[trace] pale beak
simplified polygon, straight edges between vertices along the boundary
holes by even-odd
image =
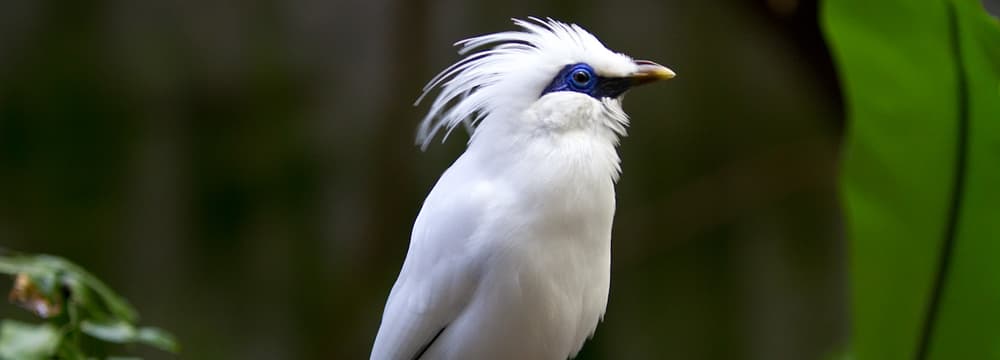
[[[638,69],[628,77],[632,80],[632,86],[645,84],[661,80],[667,80],[676,76],[675,72],[668,68],[651,61],[641,60],[636,60],[635,63],[638,67]]]

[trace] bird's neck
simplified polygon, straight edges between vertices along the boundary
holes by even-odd
[[[549,177],[556,182],[568,181],[575,182],[612,182],[617,181],[620,171],[620,159],[616,150],[618,135],[611,129],[601,126],[585,126],[554,129],[543,121],[524,119],[517,121],[488,121],[497,119],[485,119],[479,126],[470,142],[467,151],[475,156],[479,162],[501,173],[527,174],[528,176]],[[521,114],[521,116],[537,116],[537,114]]]

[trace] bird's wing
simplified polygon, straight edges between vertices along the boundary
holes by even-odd
[[[417,358],[463,310],[471,297],[478,278],[480,262],[474,246],[469,246],[475,233],[480,226],[491,188],[488,184],[450,181],[461,180],[454,165],[444,175],[428,196],[414,226],[409,249],[402,270],[389,296],[371,355],[372,360],[407,360]]]

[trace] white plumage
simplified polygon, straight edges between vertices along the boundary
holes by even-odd
[[[418,132],[418,143],[425,147],[440,130],[450,131],[465,121],[473,132],[466,151],[442,176],[429,194],[414,225],[406,259],[387,302],[371,356],[375,360],[444,359],[564,359],[575,356],[603,316],[608,299],[611,253],[610,240],[615,204],[614,184],[620,171],[616,146],[628,123],[619,99],[628,87],[674,76],[668,68],[610,51],[580,26],[533,18],[513,21],[522,31],[501,32],[459,41],[461,55],[486,46],[443,71],[424,88],[424,95],[441,88]]]

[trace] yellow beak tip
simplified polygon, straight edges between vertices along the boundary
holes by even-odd
[[[638,68],[634,74],[633,77],[638,84],[642,84],[660,80],[667,80],[676,77],[676,73],[672,70],[666,67],[651,61],[642,60],[634,61]]]

